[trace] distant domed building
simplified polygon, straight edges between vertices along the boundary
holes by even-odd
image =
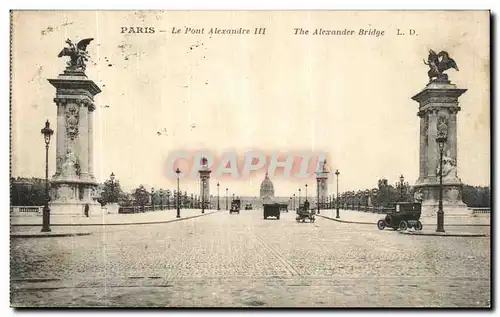
[[[265,179],[262,181],[260,189],[260,196],[261,198],[268,197],[274,197],[274,186],[271,180],[269,179],[268,174],[267,172],[265,175]]]

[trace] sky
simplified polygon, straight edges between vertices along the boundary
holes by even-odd
[[[469,89],[460,98],[461,110],[458,115],[458,175],[465,184],[490,185],[490,99],[489,16],[487,12],[349,12],[289,11],[247,12],[83,11],[14,12],[12,47],[12,114],[11,122],[12,176],[44,177],[44,145],[40,130],[47,118],[56,127],[55,89],[47,80],[63,72],[66,59],[57,57],[67,38],[77,41],[89,37],[95,38],[88,48],[91,58],[86,73],[103,91],[96,96],[94,174],[101,183],[113,172],[126,190],[141,185],[158,188],[175,188],[175,180],[164,177],[165,159],[174,151],[207,149],[220,154],[230,149],[240,153],[253,149],[265,151],[321,151],[329,153],[329,168],[340,171],[339,191],[373,188],[382,176],[394,184],[402,173],[410,184],[414,184],[419,170],[419,131],[418,104],[410,99],[427,85],[427,67],[423,63],[429,49],[448,51],[458,64],[460,71],[449,70],[449,77],[457,87]],[[384,31],[384,36],[319,36],[293,35],[296,27],[307,29],[375,29]],[[214,193],[217,181],[238,195],[258,195],[263,172],[247,180],[212,179],[211,186]],[[266,35],[171,34],[174,27],[205,28],[205,34],[211,28],[266,28]],[[306,184],[314,185],[314,180],[287,181],[272,178],[277,196],[291,195]],[[122,27],[155,27],[155,34],[121,33]],[[197,180],[182,180],[181,190],[198,192]],[[49,152],[49,175],[55,171],[55,137]],[[410,28],[416,30],[416,36],[397,36],[398,27],[404,32]],[[328,187],[333,191],[336,183],[331,176]]]

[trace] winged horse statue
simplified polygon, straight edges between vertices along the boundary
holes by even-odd
[[[70,60],[67,63],[67,70],[74,71],[85,71],[86,67],[86,62],[88,61],[89,57],[87,50],[87,47],[94,38],[88,38],[80,41],[75,45],[69,38],[65,41],[68,45],[68,47],[63,48],[57,57],[69,56]]]

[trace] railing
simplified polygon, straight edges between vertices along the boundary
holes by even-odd
[[[148,212],[153,210],[152,206],[132,206],[128,207],[119,207],[118,213],[125,213],[123,214],[132,213],[139,213]],[[160,208],[156,208],[156,205],[155,207],[155,211],[158,210],[158,212]]]
[[[471,210],[472,214],[476,214],[491,213],[491,208],[489,207],[484,208],[474,207],[470,207],[469,210]]]
[[[161,205],[156,205],[155,203],[153,211],[153,206],[149,205],[150,206],[130,206],[124,207],[120,206],[118,210],[118,213],[122,214],[139,213],[152,212],[152,211],[156,212],[172,210],[174,210],[177,208],[174,206],[170,206],[170,210],[169,208],[168,210],[166,205],[163,205],[163,209],[161,209]],[[190,208],[190,206],[181,206],[181,210],[182,209]]]
[[[11,214],[14,215],[24,216],[27,215],[34,215],[34,216],[42,214],[43,206],[11,206],[10,209]]]
[[[339,208],[345,210],[351,210],[364,212],[368,212],[381,214],[386,213],[391,210],[393,210],[389,207],[373,206],[361,205],[340,205]]]

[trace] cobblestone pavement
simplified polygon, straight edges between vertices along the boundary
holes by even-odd
[[[225,212],[173,223],[146,225],[84,227],[93,235],[80,237],[11,240],[11,302],[13,306],[99,306],[266,307],[400,307],[404,306],[485,307],[490,305],[490,238],[435,237],[402,235],[391,230],[380,231],[374,226],[341,223],[318,217],[315,223],[297,223],[293,212],[283,213],[280,220],[263,220],[260,209],[231,215]],[[489,227],[469,227],[467,231],[489,231]]]

